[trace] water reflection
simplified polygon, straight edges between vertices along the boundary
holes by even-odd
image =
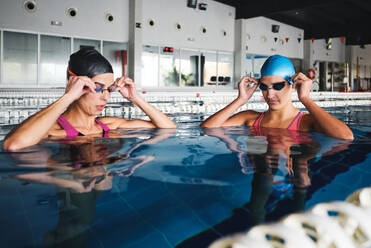
[[[17,162],[17,166],[25,168],[42,168],[47,170],[42,172],[26,173],[14,175],[15,178],[29,182],[52,185],[56,186],[56,190],[59,206],[59,218],[55,229],[49,231],[44,235],[43,242],[44,247],[85,247],[87,243],[87,232],[89,225],[93,223],[95,217],[96,199],[104,193],[111,190],[114,176],[125,177],[131,176],[137,168],[155,159],[155,157],[147,155],[135,156],[135,152],[148,146],[156,144],[172,136],[176,130],[164,130],[123,131],[121,138],[109,139],[99,139],[92,137],[83,137],[72,140],[50,140],[45,144],[36,146],[17,152],[9,153],[13,160]],[[48,145],[58,144],[58,149],[53,151]]]
[[[152,243],[162,247],[206,247],[213,241],[223,235],[245,231],[254,224],[275,220],[287,214],[304,209],[314,202],[324,201],[329,198],[325,191],[335,177],[349,169],[351,153],[358,158],[357,163],[364,160],[368,152],[365,144],[359,144],[358,148],[342,152],[350,143],[311,133],[295,133],[284,130],[266,129],[256,130],[239,127],[202,130],[198,128],[178,129],[175,136],[173,130],[126,130],[118,134],[119,138],[106,139],[89,137],[82,137],[75,140],[52,140],[20,152],[9,153],[4,151],[0,155],[0,161],[6,161],[0,171],[0,184],[3,188],[3,211],[14,208],[2,223],[25,228],[19,232],[12,230],[7,236],[13,242],[20,242],[20,248],[32,243],[31,234],[38,233],[36,246],[96,246],[97,242],[106,247],[150,247]],[[335,184],[336,190],[346,193],[348,185]],[[361,180],[350,187],[357,189],[370,180]],[[355,175],[361,178],[361,174],[347,173],[351,183]],[[56,187],[45,187],[38,184],[50,185]],[[23,237],[22,241],[18,241],[19,236]],[[341,199],[341,193],[335,199]],[[31,223],[27,229],[27,222]]]
[[[320,155],[319,153],[323,147],[319,142],[312,138],[312,133],[293,131],[283,129],[261,128],[258,129],[252,128],[248,130],[216,128],[218,129],[204,129],[205,134],[219,139],[226,144],[229,150],[235,153],[238,158],[242,173],[247,174],[253,174],[250,201],[241,207],[249,212],[244,222],[245,228],[261,223],[265,222],[267,209],[276,207],[274,202],[267,205],[269,200],[273,201],[289,199],[289,204],[285,204],[285,208],[290,212],[295,212],[304,210],[307,190],[311,184],[310,173],[308,162]],[[350,143],[343,142],[340,146],[337,140],[331,143],[327,150],[326,155],[346,149]]]

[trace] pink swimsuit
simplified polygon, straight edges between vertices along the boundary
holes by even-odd
[[[302,113],[304,112],[299,111],[299,112],[291,123],[287,128],[287,130],[298,131],[299,131],[300,122],[304,114]],[[259,129],[261,126],[261,122],[263,118],[265,113],[263,113],[265,112],[261,113],[259,117],[254,121],[253,126],[254,128]]]
[[[57,120],[59,124],[66,132],[66,138],[74,138],[77,136],[84,136],[84,135],[77,131],[67,120],[63,115],[60,115],[58,119]],[[96,118],[95,121],[98,125],[102,127],[103,131],[103,137],[109,137],[108,134],[109,130],[110,130],[108,126],[107,126],[98,120]]]

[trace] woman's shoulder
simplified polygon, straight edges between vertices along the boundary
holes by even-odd
[[[242,111],[235,115],[239,115],[247,118],[252,118],[260,116],[261,113],[253,110],[244,110],[246,111]]]
[[[247,126],[251,126],[254,122],[254,121],[263,113],[252,110],[245,110],[247,111],[243,111],[237,114],[239,114],[244,119],[245,123]]]
[[[314,120],[311,114],[304,111],[300,121],[300,130],[303,131],[309,131],[313,129],[315,122],[314,124]]]
[[[47,134],[47,136],[63,137],[66,136],[66,131],[60,126],[58,122],[55,122],[49,130]]]
[[[119,117],[114,117],[109,116],[105,117],[97,118],[99,121],[106,125],[111,129],[117,129],[123,122],[127,121],[126,119]]]

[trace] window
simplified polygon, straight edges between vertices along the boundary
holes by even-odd
[[[229,87],[233,87],[233,53],[231,52],[219,52],[218,55],[218,75],[217,84],[218,86]]]
[[[166,52],[164,48],[166,47],[160,47],[160,64],[159,68],[160,78],[160,87],[170,87],[179,86],[180,77],[179,73],[180,69],[179,62],[179,49],[173,49],[173,52]]]
[[[158,51],[159,47],[155,46],[144,46],[142,52],[142,66],[143,64],[142,73],[142,87],[158,87],[158,79],[159,59],[159,55]]]
[[[99,52],[100,52],[101,47],[100,42],[99,40],[95,40],[81,39],[74,39],[74,51],[72,52],[76,52],[81,49],[86,47],[93,48]]]
[[[253,60],[252,62],[253,56],[251,56],[247,55],[246,58],[246,76],[248,76],[252,77],[254,73],[253,70]]]
[[[60,37],[41,35],[40,44],[40,78],[39,83],[42,85],[49,85],[53,86],[60,85],[65,85],[66,81],[66,72],[71,51],[71,39],[67,37]]]
[[[111,64],[112,65],[115,77],[121,77],[128,72],[127,69],[127,43],[123,43],[113,42],[104,41],[103,44],[103,55]]]
[[[161,47],[145,45],[142,52],[142,86],[147,87],[202,87],[206,86],[213,87],[233,87],[233,62],[234,57],[232,52],[202,51],[191,49],[179,49],[171,47]]]
[[[208,51],[206,52],[202,52],[201,54],[201,58],[203,55],[204,59],[204,65],[202,69],[203,73],[203,77],[202,80],[201,85],[206,86],[213,86],[217,85],[217,52]]]
[[[66,82],[66,72],[70,55],[84,47],[89,47],[101,52],[101,45],[102,43],[103,54],[112,65],[115,76],[120,78],[127,70],[127,43],[85,39],[77,39],[69,37],[54,36],[50,35],[25,33],[9,31],[2,31],[2,36],[3,44],[1,44],[3,52],[3,59],[0,70],[0,83],[7,85],[26,85],[35,86],[39,85],[56,87],[65,86]],[[71,44],[74,45],[71,52]],[[40,57],[38,62],[38,53]]]
[[[181,74],[182,80],[181,85],[184,86],[200,86],[200,78],[204,77],[198,73],[202,70],[200,70],[204,64],[205,58],[205,57],[201,55],[199,51],[195,50],[182,49],[181,52]]]
[[[3,83],[8,84],[18,84],[22,85],[26,84],[31,85],[36,85],[37,81],[37,51],[38,47],[37,42],[37,34],[32,34],[22,33],[3,31],[4,35],[3,40],[4,40],[3,49],[4,53],[3,56],[3,74]]]
[[[255,54],[253,63],[254,73],[254,78],[260,78],[260,72],[261,68],[268,57],[269,56],[262,56],[256,55]]]

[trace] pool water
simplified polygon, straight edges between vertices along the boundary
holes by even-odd
[[[342,109],[331,109],[332,114],[346,122],[354,132],[355,140],[351,142],[330,138],[318,133],[291,132],[277,129],[264,129],[256,130],[245,127],[203,129],[196,127],[204,117],[200,115],[172,116],[180,124],[178,130],[144,129],[119,130],[111,134],[112,138],[107,139],[90,137],[82,137],[75,140],[48,140],[40,144],[18,152],[0,151],[0,208],[3,213],[0,217],[1,247],[206,247],[215,240],[226,235],[247,230],[255,225],[278,220],[288,214],[308,209],[320,202],[344,199],[355,190],[371,185],[371,164],[370,151],[371,125],[371,106]],[[13,126],[5,126],[2,130],[10,130]]]

